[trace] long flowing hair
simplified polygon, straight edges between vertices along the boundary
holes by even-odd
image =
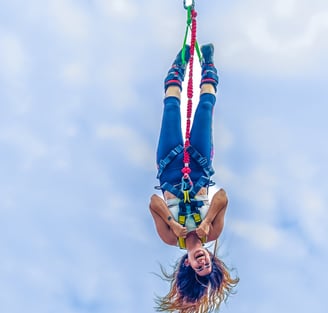
[[[188,256],[186,253],[173,267],[173,273],[168,273],[161,265],[161,269],[164,279],[170,282],[170,291],[165,297],[156,297],[156,311],[161,312],[167,311],[168,312],[191,313],[203,313],[212,312],[218,309],[222,302],[226,301],[228,297],[233,291],[234,287],[238,284],[240,278],[232,278],[228,269],[224,262],[210,252],[212,262],[212,272],[205,276],[200,276],[189,266],[184,264]]]

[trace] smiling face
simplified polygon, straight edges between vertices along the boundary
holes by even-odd
[[[212,265],[211,258],[209,253],[206,249],[202,248],[198,248],[198,249],[188,251],[188,257],[186,260],[186,265],[188,265],[192,267],[196,273],[200,276],[204,276],[210,274],[212,270]]]

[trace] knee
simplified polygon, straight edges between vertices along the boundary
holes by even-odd
[[[215,104],[216,100],[216,96],[214,94],[208,93],[204,93],[200,95],[200,99],[199,104],[200,106],[204,106],[206,108],[213,108]]]
[[[165,95],[164,102],[164,107],[166,112],[173,110],[173,111],[177,110],[180,111],[180,102],[181,104],[180,96],[178,96],[172,92],[173,93],[168,93]]]
[[[207,96],[211,96],[209,94],[205,94],[201,96],[201,99],[198,105],[198,108],[204,112],[209,112],[210,115],[213,110],[215,102],[210,98]]]

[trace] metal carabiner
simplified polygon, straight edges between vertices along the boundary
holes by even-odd
[[[190,7],[193,8],[195,4],[194,1],[195,0],[184,0],[184,8],[187,9]]]
[[[188,174],[186,174],[182,177],[181,184],[181,190],[183,194],[184,198],[184,203],[188,202],[189,203],[191,202],[190,198],[190,194],[189,194],[193,189],[193,183],[191,179]]]

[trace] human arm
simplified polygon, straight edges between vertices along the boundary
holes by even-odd
[[[228,199],[226,193],[223,189],[221,189],[215,193],[211,201],[210,206],[208,212],[198,228],[197,227],[196,232],[199,238],[203,237],[207,237],[207,242],[212,241],[217,239],[220,235],[223,229],[224,223],[224,219],[228,203]]]
[[[186,237],[187,233],[187,229],[174,220],[169,209],[166,204],[164,200],[155,194],[151,196],[149,208],[155,223],[156,229],[161,239],[166,243],[170,245],[177,245],[177,237]]]

